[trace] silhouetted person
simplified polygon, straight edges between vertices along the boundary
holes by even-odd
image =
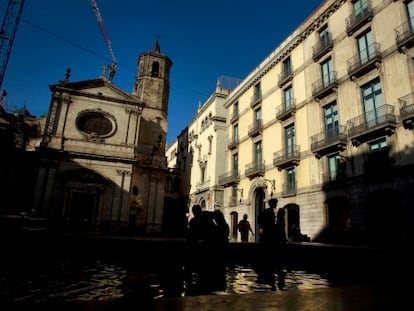
[[[226,271],[225,256],[229,239],[230,228],[226,221],[223,213],[219,209],[212,212],[207,212],[206,215],[210,216],[214,224],[214,226],[207,239],[207,252],[205,255],[205,260],[199,271],[199,276],[198,280],[199,284],[199,289],[206,293],[211,293],[215,291],[221,291],[225,290],[226,279],[225,276]]]
[[[193,216],[190,220],[188,225],[188,229],[187,240],[190,242],[200,242],[204,241],[205,242],[210,240],[211,236],[214,231],[215,225],[210,214],[207,212],[203,212],[200,205],[197,204],[192,207]]]
[[[225,276],[226,268],[224,258],[226,247],[229,241],[229,226],[226,221],[222,212],[216,209],[214,212],[208,211],[203,212],[200,205],[194,205],[192,209],[194,216],[189,222],[188,241],[191,242],[190,249],[188,270],[187,277],[190,292],[201,294],[210,293],[214,291],[221,291],[225,289]]]
[[[212,241],[219,243],[225,243],[229,241],[229,235],[230,231],[229,226],[226,221],[223,213],[219,210],[215,210],[212,214],[212,219],[215,225],[214,232],[213,230],[212,237]]]
[[[200,269],[204,266],[204,262],[208,262],[205,257],[206,249],[206,242],[211,238],[211,234],[214,224],[211,217],[207,212],[202,210],[201,206],[198,203],[192,206],[193,219],[192,217],[188,223],[187,240],[189,242],[188,249],[188,253],[186,259],[188,260],[186,268],[186,278],[188,278],[188,283],[193,283],[193,273],[200,273]]]
[[[258,217],[259,235],[259,242],[272,242],[276,241],[276,219],[275,210],[277,206],[278,200],[275,198],[270,198],[268,204],[270,206],[260,213]]]
[[[285,229],[285,209],[283,208],[279,208],[276,215],[276,241],[279,242],[287,242],[287,239]]]
[[[238,225],[238,229],[240,233],[242,242],[248,242],[249,234],[251,232],[253,236],[254,234],[249,221],[248,220],[248,216],[249,215],[245,214],[243,215],[243,219],[239,221]]]

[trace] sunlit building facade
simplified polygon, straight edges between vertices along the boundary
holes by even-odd
[[[232,227],[247,213],[257,232],[256,218],[272,195],[279,199],[278,207],[287,209],[286,232],[290,240],[294,240],[295,233],[299,230],[313,241],[352,243],[382,241],[388,238],[394,242],[403,241],[413,234],[414,214],[412,210],[414,178],[414,138],[413,134],[414,106],[413,80],[414,70],[414,34],[413,30],[414,12],[414,1],[372,0],[326,0],[234,89],[225,100],[226,140],[222,146],[225,150],[225,161],[209,159],[208,165],[215,165],[215,171],[220,173],[217,180],[209,180],[209,188],[222,189],[223,201],[221,209]],[[197,193],[197,181],[208,181],[201,179],[202,170],[196,175],[192,176],[192,193]],[[204,155],[195,144],[195,159],[202,164]],[[190,125],[188,131],[200,135],[200,129]],[[205,141],[202,151],[207,151],[209,144]],[[195,164],[190,174],[196,174]]]

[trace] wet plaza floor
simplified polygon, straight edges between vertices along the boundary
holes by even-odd
[[[192,310],[215,311],[285,311],[359,311],[396,310],[413,310],[413,304],[411,296],[413,287],[405,283],[384,283],[377,284],[353,286],[307,289],[258,293],[254,293],[247,295],[205,296],[200,296],[181,298],[176,298],[158,302],[152,310],[163,311],[188,311]]]
[[[146,270],[132,271],[118,265],[96,262],[72,266],[61,263],[57,266],[46,271],[33,271],[32,275],[26,272],[18,274],[14,270],[2,275],[0,282],[2,290],[1,297],[4,304],[1,310],[43,310],[47,308],[58,310],[212,310],[261,310],[265,311],[278,310],[403,310],[396,307],[411,305],[410,297],[413,287],[410,280],[399,279],[392,282],[388,279],[371,281],[364,279],[333,280],[327,275],[298,270],[279,271],[272,269],[269,275],[250,267],[234,266],[226,270],[224,283],[220,283],[216,277],[208,286],[196,277],[192,284],[185,278],[185,271],[181,274],[177,271]]]
[[[310,260],[310,256],[302,256],[299,261],[300,265],[286,263],[274,265],[268,262],[218,265],[209,259],[209,264],[194,265],[190,266],[175,262],[173,255],[163,256],[154,263],[152,257],[144,261],[145,253],[156,241],[152,241],[143,249],[142,242],[134,240],[127,243],[127,248],[116,249],[114,256],[103,256],[94,249],[88,253],[77,239],[72,245],[66,240],[58,242],[65,246],[59,251],[57,245],[36,240],[29,243],[33,246],[31,253],[20,256],[16,254],[0,269],[0,310],[43,310],[47,308],[55,310],[225,310],[394,310],[404,310],[400,306],[412,305],[411,299],[413,272],[405,265],[406,260],[398,259],[403,253],[393,251],[394,257],[373,255],[368,264],[358,270],[355,261],[365,262],[358,252],[354,257],[345,258],[341,265],[304,265],[305,261]],[[105,240],[103,244],[99,246],[114,250],[109,240]],[[137,253],[118,253],[131,248],[140,248]],[[174,243],[168,240],[167,243],[157,247],[161,250]],[[322,254],[325,258],[328,253],[324,250]],[[7,257],[7,252],[3,252],[3,258]],[[116,240],[116,245],[120,245],[120,240]],[[91,245],[97,245],[95,239]],[[345,249],[347,253],[354,250]],[[25,244],[26,250],[30,244]],[[340,252],[340,258],[345,257]],[[36,254],[33,249],[39,250]],[[3,244],[3,250],[7,250]]]

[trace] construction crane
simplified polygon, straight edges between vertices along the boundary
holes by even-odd
[[[24,0],[9,0],[8,6],[3,21],[0,32],[0,89],[2,89],[2,84],[9,58],[15,36],[20,19],[24,4]],[[6,92],[3,90],[1,94],[3,95]]]
[[[113,78],[117,69],[117,61],[115,55],[113,51],[111,42],[107,33],[102,17],[98,8],[97,2],[94,0],[89,0],[97,20],[99,26],[102,33],[112,59],[112,64],[104,67],[104,70],[109,70],[109,76],[107,80],[112,81]]]

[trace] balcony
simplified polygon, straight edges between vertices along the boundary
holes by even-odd
[[[197,182],[196,185],[197,192],[203,191],[209,188],[210,184],[210,179],[207,180],[203,181],[201,181]]]
[[[257,119],[253,124],[249,126],[248,133],[249,136],[251,137],[255,137],[259,135],[262,131],[263,130],[262,121],[261,119]]]
[[[313,46],[313,59],[316,63],[320,58],[333,49],[333,42],[332,35],[328,32],[327,36],[321,37],[318,43]]]
[[[292,149],[283,149],[279,151],[274,153],[273,158],[273,163],[275,167],[277,167],[279,171],[289,167],[296,166],[299,164],[300,160],[300,148],[298,145],[294,145],[293,151]]]
[[[400,113],[400,117],[404,127],[407,129],[413,129],[414,127],[414,93],[412,93],[407,95],[400,98],[399,99]]]
[[[239,118],[239,113],[238,111],[234,111],[231,116],[230,120],[230,124],[231,122],[232,124],[236,122]]]
[[[295,196],[297,191],[296,190],[296,185],[293,181],[292,183],[284,184],[283,183],[282,190],[282,197],[288,197]]]
[[[404,49],[408,49],[414,46],[414,33],[413,28],[411,24],[412,22],[407,21],[396,28],[394,29],[396,34],[396,41],[399,51],[403,53]]]
[[[348,138],[351,139],[353,145],[358,146],[362,143],[381,137],[385,136],[389,136],[393,134],[396,128],[397,120],[394,110],[395,110],[393,106],[384,104],[384,105],[374,110],[372,110],[348,121]]]
[[[219,176],[218,181],[219,185],[224,187],[228,187],[239,183],[240,179],[240,173],[237,171],[232,171],[225,174]]]
[[[238,202],[237,200],[237,196],[231,196],[229,199],[229,207],[233,207],[237,206]]]
[[[311,150],[315,155],[318,159],[325,155],[335,152],[340,151],[338,152],[345,150],[347,143],[346,126],[337,126],[333,128],[315,135],[311,137]]]
[[[252,179],[258,176],[264,176],[265,172],[265,165],[264,161],[255,161],[245,166],[245,175],[250,179]]]
[[[231,150],[236,149],[238,147],[239,143],[239,142],[238,138],[235,138],[231,139],[228,143],[228,149]]]
[[[251,98],[250,103],[250,107],[253,108],[254,108],[260,104],[262,100],[262,96],[259,91],[258,93],[253,95]]]
[[[277,108],[276,114],[276,118],[279,120],[283,121],[291,117],[295,114],[296,110],[295,101],[293,98],[289,104],[285,103],[281,105]]]
[[[293,80],[293,73],[291,69],[287,70],[283,70],[282,74],[280,74],[278,84],[279,87],[281,88],[289,82]]]
[[[366,1],[366,7],[360,10],[359,10],[357,14],[354,13],[346,19],[346,29],[348,36],[350,36],[358,29],[367,23],[372,19],[374,15],[371,1],[367,0],[369,1]]]
[[[337,77],[337,73],[336,71],[332,71],[324,77],[320,79],[312,84],[312,96],[317,100],[319,100],[328,95],[336,91],[336,90],[338,86]]]
[[[359,53],[347,61],[348,69],[348,73],[351,78],[355,77],[357,78],[361,76],[378,67],[378,64],[382,62],[382,54],[380,50],[380,45],[377,43],[373,43],[366,49],[359,51]]]

